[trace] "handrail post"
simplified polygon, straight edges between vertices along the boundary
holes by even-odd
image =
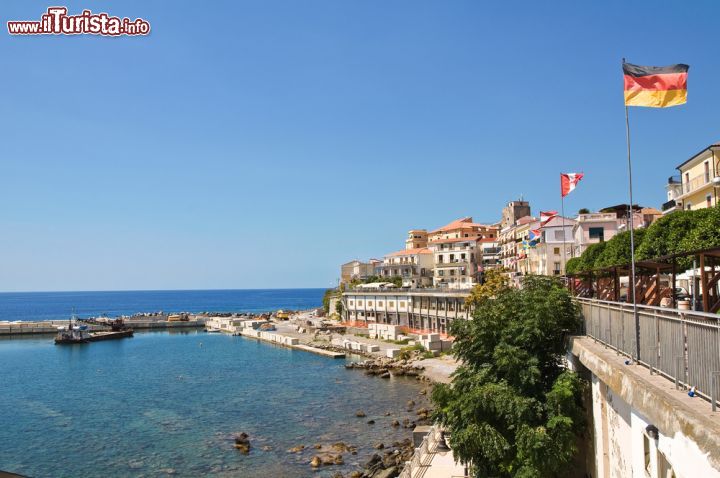
[[[675,389],[679,391],[680,376],[680,372],[682,368],[684,373],[684,356],[676,356],[675,359]],[[683,378],[682,382],[684,383],[685,379],[684,374],[683,372]]]
[[[711,374],[711,389],[710,393],[712,412],[716,412],[716,380],[719,375],[720,377],[720,371],[713,371],[709,374]]]

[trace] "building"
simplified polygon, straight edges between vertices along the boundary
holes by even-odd
[[[408,250],[413,249],[417,249],[426,248],[428,243],[428,235],[427,230],[423,229],[413,229],[408,232],[408,236],[405,242],[405,248]]]
[[[383,262],[376,267],[377,275],[384,279],[388,279],[392,277],[402,277],[402,287],[408,287],[415,288],[432,286],[433,280],[433,254],[431,250],[426,247],[420,248],[406,249],[389,254],[385,256]]]
[[[678,208],[686,210],[693,210],[711,207],[717,205],[717,189],[720,185],[720,179],[718,175],[718,160],[716,152],[720,147],[720,143],[715,143],[696,154],[675,168],[680,172],[681,190],[681,195],[675,199]]]
[[[548,221],[542,229],[542,240],[535,248],[531,249],[533,255],[537,256],[535,274],[546,275],[564,275],[566,262],[573,257],[573,244],[572,233],[575,222],[573,219],[557,216]]]
[[[501,229],[514,225],[519,219],[531,215],[531,209],[528,201],[519,200],[510,202],[502,209],[502,216],[500,226]]]
[[[616,212],[609,212],[607,213],[597,213],[579,214],[576,219],[572,232],[573,242],[573,257],[578,257],[586,250],[589,245],[609,240],[617,233],[619,224]]]
[[[455,320],[467,320],[472,315],[465,305],[465,300],[470,293],[466,291],[444,291],[400,290],[378,290],[351,290],[343,293],[343,318],[345,322],[362,324],[377,323],[396,325],[407,327],[409,332],[447,334],[451,323]]]
[[[382,262],[376,259],[371,259],[367,262],[362,262],[357,259],[341,265],[341,283],[346,284],[350,283],[353,280],[364,280],[371,276],[375,275],[375,267]]]
[[[466,217],[454,221],[440,228],[430,232],[428,236],[428,245],[434,256],[434,266],[433,285],[437,287],[458,288],[470,288],[477,283],[478,276],[482,269],[483,240],[490,240],[493,244],[497,241],[498,229],[496,225],[485,225],[473,222],[471,217]]]
[[[502,267],[501,252],[499,238],[493,239],[483,239],[478,242],[477,247],[481,249],[482,254],[481,256],[482,260],[480,266],[480,271]]]
[[[677,205],[677,200],[682,194],[682,183],[679,175],[669,177],[666,186],[666,193],[667,201],[661,206],[662,214],[667,214],[679,209]]]

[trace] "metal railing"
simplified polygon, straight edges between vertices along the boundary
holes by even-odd
[[[577,298],[581,306],[585,332],[588,336],[649,368],[651,374],[657,373],[675,382],[676,388],[695,386],[697,394],[711,402],[714,410],[717,402],[720,370],[720,316],[708,313],[642,305],[637,305],[639,328],[639,359],[636,355],[636,325],[632,304],[591,299]]]

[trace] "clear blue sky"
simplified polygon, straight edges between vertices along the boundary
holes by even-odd
[[[87,8],[151,22],[151,36],[131,38],[80,36],[9,37],[4,27],[7,20],[35,20],[54,2],[2,1],[0,156],[0,290],[71,290],[314,287],[332,286],[344,261],[381,255],[401,248],[408,228],[434,228],[466,214],[487,223],[498,219],[503,204],[524,194],[534,210],[559,208],[559,171],[583,171],[587,177],[565,203],[567,212],[627,202],[624,116],[620,62],[623,56],[635,64],[690,63],[688,105],[662,110],[633,108],[631,115],[637,202],[657,207],[665,200],[664,184],[679,163],[719,138],[718,2],[526,2],[333,0],[311,1],[163,2],[159,1],[67,2],[71,14]]]

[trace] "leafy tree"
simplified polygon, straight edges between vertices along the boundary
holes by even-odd
[[[379,282],[388,282],[393,284],[398,287],[402,286],[402,276],[381,276],[373,275],[363,279],[355,279],[351,281],[351,286],[354,286],[358,284],[374,283]]]
[[[624,231],[612,237],[605,245],[595,258],[594,263],[594,268],[601,268],[629,264],[632,260],[630,252],[630,231]],[[635,251],[637,251],[639,244],[642,243],[646,229],[636,229],[634,232],[634,239]]]
[[[686,233],[679,245],[679,250],[684,251],[690,251],[710,248],[720,246],[720,208],[714,207],[712,208],[695,211],[694,227]]]
[[[581,208],[578,212],[578,214],[589,214],[590,212],[590,210],[586,208]]]
[[[494,297],[481,300],[476,307],[473,321],[454,321],[450,329],[455,338],[453,353],[463,363],[455,373],[451,385],[436,385],[431,396],[436,406],[435,419],[450,431],[450,442],[456,459],[470,466],[474,477],[546,477],[563,476],[576,453],[576,441],[585,426],[581,396],[585,383],[574,373],[563,368],[562,359],[565,352],[564,335],[568,330],[576,330],[579,325],[579,312],[566,289],[555,277],[526,276],[521,289],[503,288]]]
[[[329,313],[330,305],[330,300],[338,294],[338,290],[336,289],[327,289],[324,293],[322,301],[323,308],[325,313],[327,314]]]
[[[503,270],[497,269],[491,269],[484,272],[483,280],[482,284],[475,285],[464,303],[469,306],[476,306],[481,302],[487,299],[492,298],[504,290],[509,287],[509,280]]]
[[[575,274],[579,272],[581,272],[580,265],[581,267],[582,262],[580,257],[574,257],[572,258],[567,260],[566,267],[566,273],[569,274]]]

